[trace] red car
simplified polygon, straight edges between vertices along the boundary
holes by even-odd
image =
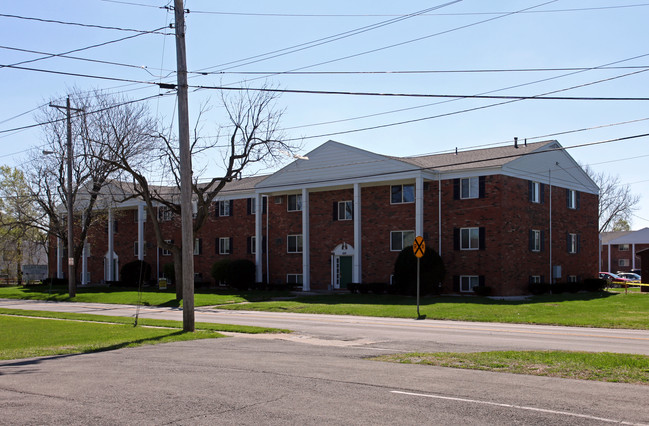
[[[630,280],[626,278],[621,277],[613,273],[607,272],[599,272],[599,276],[601,279],[605,279],[608,281],[609,285],[612,284],[631,284],[632,280]]]

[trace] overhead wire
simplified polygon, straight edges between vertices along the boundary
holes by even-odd
[[[121,38],[100,43],[56,54],[49,54],[45,56],[38,58],[23,61],[8,65],[0,65],[0,68],[6,67],[10,67],[14,68],[19,65],[23,65],[25,64],[47,59],[54,57],[62,56],[77,52],[91,49],[104,46],[111,44],[120,42],[144,35],[151,34],[164,28],[159,28],[148,32],[139,33]]]
[[[30,17],[22,16],[18,15],[6,14],[0,13],[0,17],[11,18],[35,21],[47,23],[52,23],[75,26],[91,28],[110,30],[116,30],[120,31],[141,33],[146,34],[151,32],[147,30],[143,30],[111,26],[107,26],[91,24],[72,22],[49,19]]]
[[[206,11],[196,10],[192,9],[192,13],[201,14],[229,15],[232,16],[256,16],[279,17],[320,17],[329,18],[350,17],[354,18],[363,17],[378,17],[403,16],[396,14],[307,14],[285,13],[233,12]],[[641,4],[594,7],[578,8],[557,9],[541,10],[534,10],[523,13],[546,13],[569,12],[617,9],[623,8],[640,7],[649,6],[649,3],[643,3]],[[495,15],[507,12],[467,12],[443,13],[427,13],[422,16],[459,16],[482,15]],[[114,0],[102,0],[118,3],[124,3]]]
[[[357,28],[322,38],[261,54],[252,56],[245,58],[197,70],[196,73],[201,73],[205,74],[206,70],[232,65],[226,69],[230,69],[236,66],[243,66],[274,58],[329,43],[360,34],[380,28],[418,16],[425,12],[445,7],[463,0],[453,0],[453,1],[425,9],[373,24]],[[270,56],[266,58],[262,57]]]
[[[523,11],[532,9],[556,2],[557,0],[551,0],[533,6],[509,13],[463,25],[434,33],[385,46],[360,52],[342,57],[320,62],[313,64],[288,70],[289,71],[298,71],[345,60],[397,47],[416,42],[457,31],[503,18],[519,13]],[[240,66],[250,64],[248,63],[238,65]],[[248,81],[252,81],[262,77],[259,77]],[[275,75],[282,75],[279,73]]]

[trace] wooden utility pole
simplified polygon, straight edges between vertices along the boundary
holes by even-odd
[[[177,82],[179,137],[181,192],[182,265],[183,311],[183,330],[193,332],[195,328],[194,307],[193,224],[192,207],[191,201],[192,191],[192,177],[189,133],[187,69],[186,64],[184,7],[183,0],[174,0],[176,46],[177,60]]]
[[[70,99],[68,95],[66,102],[66,107],[50,104],[50,107],[66,110],[67,128],[67,141],[66,145],[67,167],[67,195],[66,199],[67,217],[67,228],[68,254],[67,258],[68,266],[68,281],[69,297],[76,297],[76,291],[75,269],[74,258],[73,218],[74,216],[72,194],[72,165],[73,158],[71,120],[71,112]],[[73,109],[79,112],[84,111],[81,109]]]

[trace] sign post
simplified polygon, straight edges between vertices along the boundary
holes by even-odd
[[[417,258],[417,289],[416,293],[417,303],[417,319],[422,319],[420,312],[420,305],[419,301],[420,293],[420,259],[424,256],[425,250],[425,242],[422,236],[417,236],[414,241],[413,246],[413,250],[414,254]]]

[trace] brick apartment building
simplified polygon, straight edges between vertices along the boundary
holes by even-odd
[[[628,272],[633,269],[641,269],[641,258],[637,254],[638,252],[649,248],[649,228],[645,228],[635,231],[604,232],[600,236],[601,243],[600,258],[600,267],[601,271],[615,272]]]
[[[390,157],[330,141],[271,175],[241,179],[228,184],[211,208],[209,220],[195,237],[194,258],[197,280],[210,281],[209,269],[216,260],[245,258],[257,263],[257,281],[300,283],[305,291],[344,288],[349,282],[390,282],[397,254],[420,234],[425,238],[427,247],[440,253],[448,273],[442,285],[442,293],[470,293],[479,282],[493,289],[493,294],[504,296],[527,294],[529,282],[574,281],[596,276],[598,269],[598,187],[556,140],[417,157]],[[164,264],[172,262],[172,256],[158,248],[142,202],[131,200],[108,208],[107,225],[90,231],[79,274],[82,283],[119,279],[119,267],[139,257],[151,265],[155,276],[161,276]],[[181,241],[179,219],[158,208],[166,240]],[[50,261],[51,274],[64,275],[62,250],[53,249]]]

